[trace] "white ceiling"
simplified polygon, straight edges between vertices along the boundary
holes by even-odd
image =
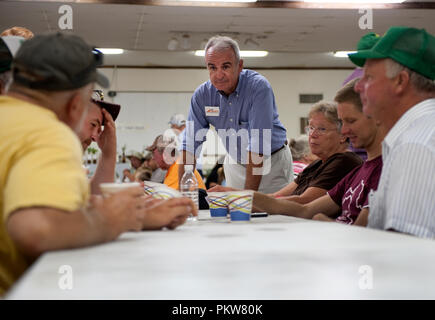
[[[59,8],[62,4],[70,4],[73,10],[73,32],[83,37],[90,43],[98,47],[115,47],[127,50],[122,56],[106,56],[105,65],[156,67],[203,67],[203,58],[194,56],[193,49],[199,49],[202,41],[215,34],[225,34],[238,38],[241,49],[261,49],[271,51],[267,58],[245,58],[245,66],[252,68],[335,68],[352,67],[351,63],[345,59],[334,58],[330,52],[340,50],[351,50],[355,48],[359,38],[367,32],[372,31],[382,34],[392,25],[406,25],[425,29],[435,35],[435,1],[409,1],[404,4],[410,7],[423,7],[407,9],[399,8],[396,4],[394,9],[373,9],[373,30],[360,30],[358,22],[363,14],[358,12],[358,6],[348,9],[309,8],[306,4],[299,8],[288,8],[280,2],[270,1],[253,4],[214,4],[153,1],[153,5],[127,4],[128,3],[150,3],[146,1],[110,1],[124,4],[95,3],[105,1],[91,0],[81,0],[73,2],[41,1],[0,1],[0,31],[15,25],[27,27],[36,33],[58,30]],[[181,42],[183,33],[189,35],[190,49],[186,50],[179,47],[176,51],[169,51],[167,47],[170,39],[175,36]],[[251,38],[261,45],[257,48],[245,44],[246,38]]]

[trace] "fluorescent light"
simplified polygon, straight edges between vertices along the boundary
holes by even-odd
[[[358,4],[379,4],[398,3],[402,3],[406,1],[407,0],[331,0],[333,1],[327,0],[303,0],[303,2],[314,3],[339,3]]]
[[[251,51],[241,50],[240,52],[240,56],[243,57],[264,57],[268,55],[268,51]],[[205,56],[205,50],[196,50],[195,53],[196,56]]]
[[[235,2],[233,3],[242,2],[255,2],[258,0],[177,0],[183,2],[183,1],[196,2]]]
[[[268,51],[251,51],[241,50],[240,53],[241,57],[264,57],[268,55]]]
[[[355,51],[336,51],[338,52],[334,52],[334,56],[340,58],[348,58],[348,54],[357,52]]]
[[[124,50],[119,48],[98,48],[96,49],[100,51],[104,54],[123,54]]]

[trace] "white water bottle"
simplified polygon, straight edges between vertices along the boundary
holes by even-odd
[[[185,172],[180,181],[180,191],[184,197],[187,197],[191,199],[194,203],[197,209],[198,209],[198,182],[193,171],[193,165],[185,165],[184,168]],[[195,219],[192,214],[191,216],[190,214],[190,218],[195,220]]]

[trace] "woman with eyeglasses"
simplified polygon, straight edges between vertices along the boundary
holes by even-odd
[[[328,102],[322,101],[315,104],[311,109],[309,113],[309,124],[306,129],[312,154],[320,158],[314,161],[301,172],[296,179],[287,186],[271,195],[289,200],[303,204],[308,203],[326,194],[327,191],[333,187],[348,173],[354,168],[363,162],[355,153],[348,151],[348,141],[341,133],[341,123],[337,113],[337,104],[334,102]]]

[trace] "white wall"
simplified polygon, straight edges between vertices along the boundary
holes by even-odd
[[[337,90],[341,88],[343,81],[351,74],[353,70],[261,70],[261,72],[270,82],[274,91],[280,119],[287,130],[287,137],[291,138],[299,136],[300,132],[300,117],[306,117],[312,104],[299,104],[299,94],[323,94],[324,100],[333,100]]]
[[[300,117],[306,117],[311,105],[307,104],[299,104],[299,94],[323,94],[325,100],[332,99],[346,77],[350,74],[353,70],[260,70],[259,72],[267,78],[273,87],[280,119],[286,128],[288,139],[300,135]],[[154,95],[163,97],[178,93],[185,95],[193,91],[202,83],[208,80],[208,74],[206,69],[138,69],[121,68],[119,69],[101,69],[111,80],[111,90],[119,91],[121,96],[126,96],[129,92],[162,93]],[[135,148],[140,150],[154,138],[157,131],[167,129],[167,123],[169,115],[183,110],[187,110],[188,106],[182,106],[162,103],[158,106],[146,106],[150,115],[146,117],[143,113],[138,115],[120,114],[123,126],[128,125],[129,120],[131,125],[140,125],[142,121],[146,127],[153,118],[151,125],[155,125],[152,131],[144,132],[145,137],[139,139],[138,134],[132,135],[131,145],[127,145],[127,149]],[[123,111],[128,113],[128,105],[123,105]],[[105,99],[110,100],[107,94]],[[181,99],[183,105],[185,99]],[[170,110],[162,110],[166,107]],[[130,97],[135,96],[130,93]]]

